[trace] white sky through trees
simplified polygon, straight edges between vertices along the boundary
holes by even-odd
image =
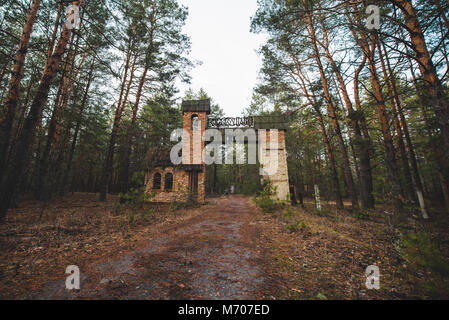
[[[192,45],[191,60],[200,60],[203,64],[191,70],[192,82],[190,86],[196,93],[202,87],[221,107],[228,116],[238,116],[250,103],[253,89],[256,83],[258,72],[261,66],[261,60],[256,51],[264,42],[265,36],[250,33],[250,19],[255,13],[257,9],[257,0],[180,0],[180,3],[189,8],[189,15],[184,30],[191,38]],[[181,97],[189,86],[183,84],[179,87]]]

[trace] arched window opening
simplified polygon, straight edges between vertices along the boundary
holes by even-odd
[[[199,119],[197,115],[193,115],[192,118],[191,122],[191,126],[192,130],[198,130],[199,123]]]
[[[173,174],[171,173],[167,173],[165,176],[165,191],[172,191],[173,187]]]
[[[158,190],[162,189],[161,188],[161,174],[157,173],[154,175],[153,184],[153,189]]]

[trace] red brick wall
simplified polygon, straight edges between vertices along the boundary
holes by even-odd
[[[150,173],[147,174],[146,183],[146,192],[150,193],[156,190],[157,194],[154,198],[149,199],[150,202],[183,202],[187,201],[188,183],[188,173],[183,170],[172,168],[174,167],[168,167],[164,169],[162,168],[157,168]],[[171,191],[165,191],[165,176],[168,172],[173,174],[173,187]],[[154,185],[154,175],[157,173],[161,174],[162,178],[161,183],[161,189],[157,190],[153,189]]]
[[[203,153],[205,147],[205,143],[202,138],[206,128],[207,117],[206,113],[185,112],[183,119],[183,129],[189,132],[189,137],[183,137],[183,141],[190,141],[190,144],[184,143],[182,152],[183,156],[182,160],[183,164],[204,164]],[[200,134],[198,135],[199,139],[194,139],[194,133],[192,129],[192,120],[193,116],[198,116],[198,120],[201,125],[200,129]]]
[[[156,173],[160,173],[162,177],[160,190],[155,190],[157,193],[156,197],[149,200],[151,202],[185,202],[188,200],[189,184],[189,173],[182,169],[171,167],[165,168],[157,168],[150,173],[147,173],[146,180],[146,192],[150,194],[153,190],[153,178]],[[207,116],[205,112],[196,113],[194,112],[184,112],[183,127],[189,133],[189,137],[183,137],[183,141],[190,141],[190,144],[184,143],[182,147],[183,164],[204,164],[203,153],[204,153],[205,143],[202,138],[206,128]],[[205,166],[202,172],[198,172],[198,197],[197,201],[200,203],[205,203]],[[194,140],[194,133],[191,127],[192,123],[192,116],[198,116],[198,120],[201,125],[200,130],[199,139]],[[165,185],[165,173],[173,173],[173,188],[171,192],[164,191]]]

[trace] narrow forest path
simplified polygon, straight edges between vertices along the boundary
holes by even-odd
[[[173,227],[163,236],[139,245],[137,250],[91,263],[86,270],[81,270],[81,289],[77,292],[65,290],[65,278],[47,283],[37,292],[30,293],[25,299],[258,299],[263,298],[261,288],[265,285],[263,254],[257,244],[256,238],[258,233],[256,226],[250,222],[250,215],[255,209],[250,199],[238,196],[217,199],[215,205],[206,207],[202,214]]]

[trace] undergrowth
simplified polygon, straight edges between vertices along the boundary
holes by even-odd
[[[262,182],[262,190],[254,198],[256,205],[261,208],[264,212],[268,213],[272,213],[276,211],[285,207],[285,202],[279,200],[275,198],[276,193],[277,189],[268,178]]]

